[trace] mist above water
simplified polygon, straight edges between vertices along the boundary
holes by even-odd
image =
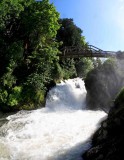
[[[68,80],[59,84],[50,91],[47,97],[46,106],[45,108],[33,111],[21,111],[14,115],[7,117],[8,122],[3,125],[0,129],[0,160],[81,160],[81,155],[84,151],[90,147],[90,142],[89,138],[98,126],[98,121],[106,115],[103,111],[91,111],[86,109],[86,105],[85,101],[86,95],[86,91],[84,86],[84,82],[81,79],[77,78]]]

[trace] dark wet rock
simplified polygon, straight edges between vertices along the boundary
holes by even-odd
[[[117,97],[115,101],[114,106],[110,111],[108,115],[108,118],[101,123],[101,127],[96,131],[92,138],[92,147],[87,151],[83,154],[83,159],[86,160],[123,160],[124,158],[124,88]]]
[[[114,100],[117,94],[124,84],[124,69],[123,71],[124,65],[124,59],[121,60],[107,61],[102,65],[101,65],[90,72],[88,74],[85,80],[85,84],[87,92],[87,106],[91,109],[95,110],[99,109],[103,110],[108,113],[110,109],[113,105]]]

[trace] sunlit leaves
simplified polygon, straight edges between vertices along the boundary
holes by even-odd
[[[46,90],[47,83],[48,85],[52,79],[52,72],[54,68],[54,62],[58,61],[58,49],[59,43],[56,42],[56,33],[60,26],[58,22],[59,17],[59,13],[58,13],[53,5],[49,3],[49,0],[42,0],[41,2],[37,2],[34,0],[1,0],[0,3],[0,60],[5,63],[0,65],[0,74],[1,72],[0,82],[1,92],[3,92],[3,96],[1,93],[1,100],[0,102],[1,106],[6,106],[10,107],[19,105],[21,97],[22,97],[21,92],[23,91],[25,86],[27,89],[25,97],[21,102],[25,107],[25,103],[32,103],[28,105],[34,106],[34,101],[36,104],[44,100],[44,93]],[[19,92],[19,86],[22,86],[22,88]],[[35,101],[31,100],[34,96]],[[27,93],[31,91],[31,94]],[[32,88],[31,90],[29,89],[27,88]],[[35,93],[37,95],[35,98]]]

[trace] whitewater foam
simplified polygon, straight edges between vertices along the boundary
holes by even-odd
[[[86,97],[86,91],[84,86],[84,82],[81,79],[77,78],[78,79],[68,80],[59,84],[50,91],[47,97],[46,108],[33,111],[21,111],[14,115],[7,117],[9,121],[0,128],[0,160],[64,160],[81,160],[81,155],[83,151],[90,147],[90,141],[89,139],[92,134],[98,127],[98,123],[101,118],[105,117],[106,114],[102,111],[91,111],[86,109],[86,105],[85,101]]]

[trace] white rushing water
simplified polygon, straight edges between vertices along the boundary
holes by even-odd
[[[90,142],[89,138],[98,126],[98,121],[106,115],[103,111],[91,111],[86,109],[86,105],[85,101],[86,95],[86,91],[84,86],[84,82],[81,79],[77,78],[72,80],[68,80],[59,84],[55,87],[49,92],[45,108],[32,111],[22,111],[8,117],[7,116],[8,122],[3,125],[0,129],[0,160],[81,160],[81,156],[82,152],[86,150],[90,146]]]

